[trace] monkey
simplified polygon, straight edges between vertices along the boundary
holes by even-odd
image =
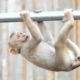
[[[20,54],[29,61],[38,66],[45,69],[53,71],[70,71],[80,66],[80,60],[77,58],[80,57],[80,51],[79,49],[71,40],[67,39],[68,36],[72,29],[73,29],[74,25],[74,19],[72,14],[72,10],[71,9],[67,9],[66,11],[65,9],[63,20],[64,25],[60,31],[58,36],[57,34],[55,41],[54,39],[53,42],[55,42],[51,44],[53,45],[48,44],[45,40],[44,42],[44,38],[39,29],[37,25],[33,22],[31,18],[30,19],[29,11],[23,11],[21,14],[22,19],[29,30],[32,36],[32,38],[29,37],[26,33],[20,32],[16,32],[11,34],[9,38],[8,44],[10,48],[10,52],[14,54]]]

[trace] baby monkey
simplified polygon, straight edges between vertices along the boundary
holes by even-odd
[[[21,16],[25,24],[29,30],[32,36],[32,38],[25,33],[21,32],[16,32],[11,34],[9,38],[9,42],[8,43],[10,48],[10,52],[14,54],[20,54],[24,57],[29,61],[38,66],[45,69],[53,71],[70,71],[80,66],[80,59],[79,61],[80,55],[80,51],[79,49],[71,40],[67,39],[69,34],[73,28],[74,26],[74,19],[72,14],[72,10],[71,9],[67,9],[64,11],[64,15],[63,19],[64,25],[58,34],[58,35],[55,40],[52,41],[55,42],[51,45],[44,41],[44,38],[40,31],[38,27],[32,20],[30,17],[29,12],[27,11],[23,11],[21,14]]]

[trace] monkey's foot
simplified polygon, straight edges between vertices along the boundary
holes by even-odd
[[[74,22],[74,17],[73,16],[72,9],[65,9],[64,12],[64,16],[62,22],[66,22],[70,20],[73,20],[70,22]]]

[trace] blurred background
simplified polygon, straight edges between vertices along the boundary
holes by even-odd
[[[80,80],[80,68],[78,68],[72,71],[68,72],[53,72],[45,70],[34,65],[30,63],[26,60],[20,55],[13,55],[9,53],[8,44],[7,46],[8,40],[8,38],[11,32],[18,31],[25,31],[24,24],[19,22],[14,22],[16,23],[0,23],[0,80]],[[6,12],[4,13],[11,12],[17,12],[21,11],[25,9],[27,9],[31,11],[39,10],[44,11],[48,11],[63,10],[67,8],[71,8],[75,10],[79,10],[80,8],[80,0],[0,0],[0,12]],[[80,21],[75,21],[75,26],[70,35],[70,39],[73,40],[80,48]],[[53,35],[55,36],[57,35],[59,30],[60,30],[62,26],[61,21],[51,21],[49,22],[45,22],[46,26],[50,29]]]

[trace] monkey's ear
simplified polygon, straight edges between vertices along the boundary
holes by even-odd
[[[15,54],[19,53],[18,52],[18,49],[16,48],[10,48],[10,53]]]

